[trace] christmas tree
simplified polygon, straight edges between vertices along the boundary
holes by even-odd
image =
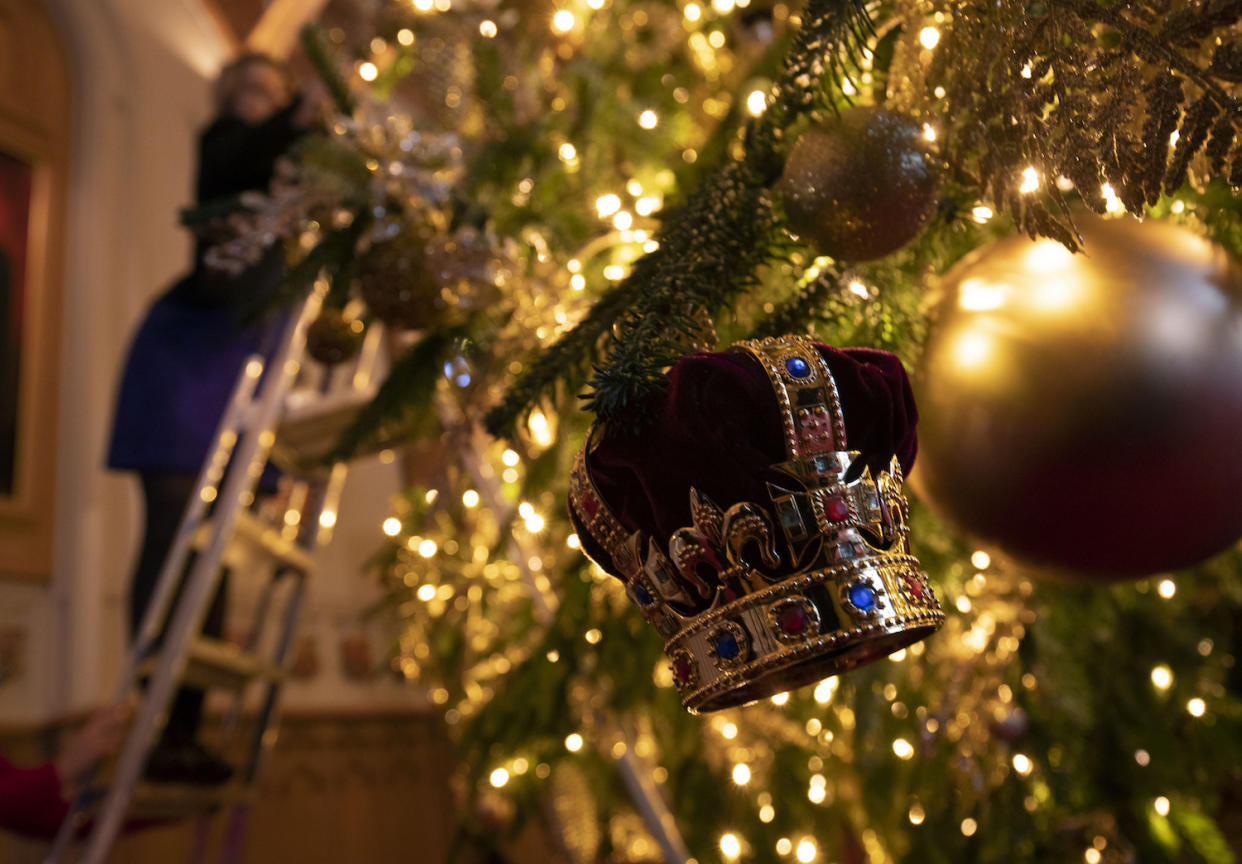
[[[1240,3],[1172,0],[963,3],[810,1],[807,5],[573,0],[555,5],[382,4],[365,20],[309,31],[305,45],[341,108],[328,133],[307,141],[273,191],[229,216],[237,237],[216,249],[221,263],[243,262],[274,235],[298,240],[284,298],[323,280],[328,309],[311,335],[311,352],[326,363],[347,355],[370,320],[402,333],[387,383],[340,443],[337,456],[410,440],[435,447],[435,468],[393,508],[372,572],[388,589],[384,613],[397,624],[393,668],[430,693],[457,741],[467,806],[461,836],[486,845],[535,817],[551,819],[573,860],[1230,862],[1242,846],[1242,684],[1235,663],[1242,600],[1233,476],[1239,463],[1227,440],[1238,384],[1216,368],[1236,329],[1238,271],[1218,250],[1242,251],[1235,188],[1242,183]],[[940,633],[860,668],[748,706],[695,717],[685,712],[660,637],[642,619],[622,584],[585,558],[564,504],[573,460],[595,419],[620,435],[643,436],[679,356],[785,332],[897,353],[927,398],[910,537],[948,616]],[[1163,462],[1133,443],[1156,434]],[[1176,368],[1177,386],[1152,383]]]

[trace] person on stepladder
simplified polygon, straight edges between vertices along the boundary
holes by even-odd
[[[122,377],[108,459],[109,468],[138,472],[145,504],[144,538],[130,588],[130,633],[135,637],[186,505],[196,490],[197,476],[212,445],[215,428],[248,355],[273,351],[281,322],[243,325],[241,309],[275,289],[284,273],[283,249],[274,244],[260,260],[236,276],[212,269],[206,262],[207,240],[197,239],[193,269],[160,296],[148,311],[132,343]],[[276,160],[321,117],[327,93],[317,80],[294,97],[283,65],[265,54],[244,54],[223,69],[214,90],[217,115],[199,139],[196,200],[201,204],[270,186]],[[210,784],[226,783],[232,773],[227,763],[197,740],[204,698],[203,692],[182,687],[173,700],[163,734],[148,758],[146,776],[153,781]],[[203,635],[222,636],[228,581],[223,578],[205,619]]]

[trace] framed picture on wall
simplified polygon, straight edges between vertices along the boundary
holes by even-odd
[[[0,149],[0,497],[12,497],[15,491],[18,445],[19,386],[22,350],[23,313],[26,297],[26,260],[29,243],[29,228],[33,167],[27,162]]]
[[[70,139],[70,81],[65,49],[44,3],[25,0],[0,0],[0,581],[50,579],[53,560],[59,401],[61,397],[59,359],[65,251],[65,221]]]

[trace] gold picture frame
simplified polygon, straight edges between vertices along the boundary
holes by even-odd
[[[5,405],[0,405],[0,417],[10,428],[1,432],[0,475],[0,579],[45,580],[51,577],[59,383],[59,335],[62,323],[65,206],[70,126],[70,81],[63,43],[47,11],[39,3],[0,0],[0,197],[0,216],[19,225],[0,226],[0,241],[9,260],[9,283],[0,325],[7,329],[8,353],[0,356],[6,375],[0,375],[0,399],[5,399],[13,416],[4,419]]]

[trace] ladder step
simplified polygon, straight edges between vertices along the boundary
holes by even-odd
[[[207,785],[142,781],[135,788],[126,814],[129,821],[172,821],[202,815],[245,800],[249,793],[235,782],[215,786]],[[91,790],[93,801],[83,813],[86,822],[95,816],[95,808],[107,792],[107,787],[96,787]]]
[[[376,392],[374,388],[344,388],[325,394],[310,390],[296,390],[287,397],[283,416],[276,430],[275,442],[270,458],[279,467],[291,473],[315,472],[325,470],[325,461],[341,435],[352,423],[361,409],[372,400]]]
[[[185,683],[204,689],[219,688],[238,689],[255,680],[278,681],[285,675],[279,667],[239,648],[231,643],[206,637],[199,637],[191,643],[187,664],[182,679]],[[140,674],[146,676],[154,674],[160,656],[156,654],[144,660],[140,667]]]
[[[233,542],[225,554],[225,565],[236,567],[244,563],[247,551],[258,551],[287,566],[307,574],[313,567],[313,556],[291,539],[283,536],[276,528],[265,524],[252,513],[244,510],[237,513]],[[207,520],[201,525],[194,538],[194,548],[200,550],[206,547],[214,527],[213,520]]]
[[[209,786],[185,784],[143,782],[136,787],[129,813],[132,819],[174,819],[196,815],[216,810],[239,799],[242,791],[233,784]]]

